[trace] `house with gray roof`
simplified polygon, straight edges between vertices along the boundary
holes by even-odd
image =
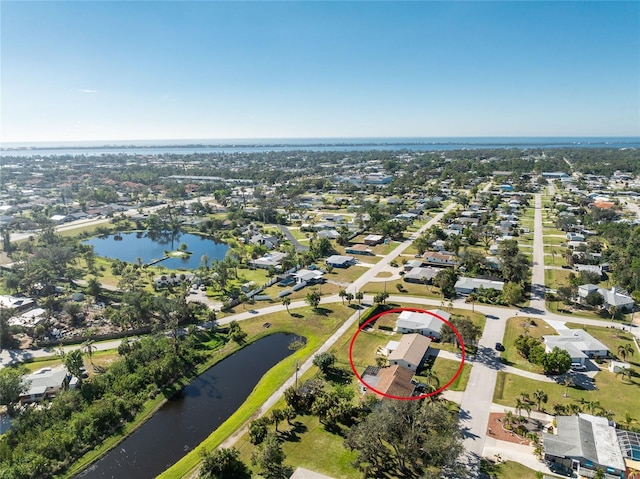
[[[610,289],[606,289],[593,284],[586,284],[578,286],[578,302],[581,304],[586,304],[586,297],[590,294],[596,292],[603,296],[604,299],[603,308],[607,309],[613,305],[621,311],[632,311],[635,304],[634,300],[627,294],[626,294],[614,286]]]
[[[76,387],[78,379],[70,375],[66,369],[62,367],[53,369],[48,367],[26,376],[24,381],[28,389],[24,393],[20,395],[19,399],[22,404],[42,401],[56,396],[58,392],[66,388],[72,389]]]
[[[543,433],[544,460],[552,471],[568,473],[573,472],[579,476],[592,477],[599,468],[604,472],[607,479],[619,479],[625,477],[626,466],[615,429],[611,426],[606,418],[583,414],[576,416],[556,416],[557,434]]]
[[[556,347],[568,352],[571,357],[572,363],[579,363],[583,366],[587,358],[606,357],[609,355],[609,349],[601,342],[582,329],[558,329],[558,335],[547,335],[542,337],[545,347],[546,352],[551,352]]]

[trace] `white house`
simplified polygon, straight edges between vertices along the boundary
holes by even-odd
[[[456,293],[463,295],[468,295],[480,289],[494,289],[502,292],[504,286],[504,282],[478,278],[460,277],[459,278],[454,286]]]
[[[558,335],[547,335],[542,338],[545,345],[545,352],[551,352],[556,347],[568,352],[571,357],[572,363],[578,363],[584,366],[586,358],[593,358],[598,356],[603,358],[609,356],[609,349],[602,343],[582,329],[558,329]]]
[[[250,262],[254,267],[263,269],[276,268],[280,267],[281,261],[286,257],[286,253],[276,251],[269,253],[260,258],[254,260]]]
[[[438,316],[448,321],[450,318],[450,314],[441,310],[434,310],[433,314],[408,311],[402,311],[399,316],[396,322],[396,331],[402,333],[416,333],[437,339],[440,338],[440,332],[444,323],[438,317]]]
[[[24,381],[28,388],[19,398],[21,403],[39,402],[45,399],[52,398],[61,390],[67,387],[71,389],[75,388],[78,382],[78,379],[70,375],[64,367],[53,369],[48,367],[40,370],[25,377]]]
[[[398,365],[415,372],[419,368],[432,340],[422,335],[413,333],[415,334],[407,334],[403,335],[399,342],[398,347],[389,354],[388,358],[389,366]]]
[[[436,252],[426,252],[423,257],[423,262],[429,264],[447,266],[453,266],[457,264],[453,255],[440,253]]]

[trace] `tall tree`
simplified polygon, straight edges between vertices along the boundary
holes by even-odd
[[[460,467],[459,459],[463,450],[462,439],[458,423],[458,416],[449,412],[441,402],[383,400],[380,406],[376,408],[358,424],[348,431],[345,440],[345,447],[357,452],[355,463],[358,468],[375,477],[390,475],[400,477],[439,477]]]

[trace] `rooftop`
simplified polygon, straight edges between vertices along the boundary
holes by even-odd
[[[409,363],[419,365],[428,349],[432,339],[413,333],[411,334],[404,334],[400,340],[397,348],[389,354],[388,360],[404,360]]]

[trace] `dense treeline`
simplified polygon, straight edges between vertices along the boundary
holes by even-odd
[[[183,339],[162,337],[145,337],[139,341],[122,344],[119,350],[123,357],[112,364],[106,372],[83,382],[80,388],[62,392],[45,408],[29,408],[18,416],[14,425],[0,440],[0,478],[5,479],[48,478],[63,470],[85,453],[116,432],[139,411],[145,401],[177,378],[192,372],[201,355],[193,344],[185,344],[195,340],[195,335],[187,335]],[[184,342],[183,347],[176,348],[174,341]]]
[[[640,250],[640,225],[625,223],[612,223],[599,224],[598,229],[602,236],[607,242],[609,247],[603,251],[603,260],[610,264],[610,270],[616,285],[625,289],[632,293],[635,291],[640,291],[640,257],[637,255]]]

